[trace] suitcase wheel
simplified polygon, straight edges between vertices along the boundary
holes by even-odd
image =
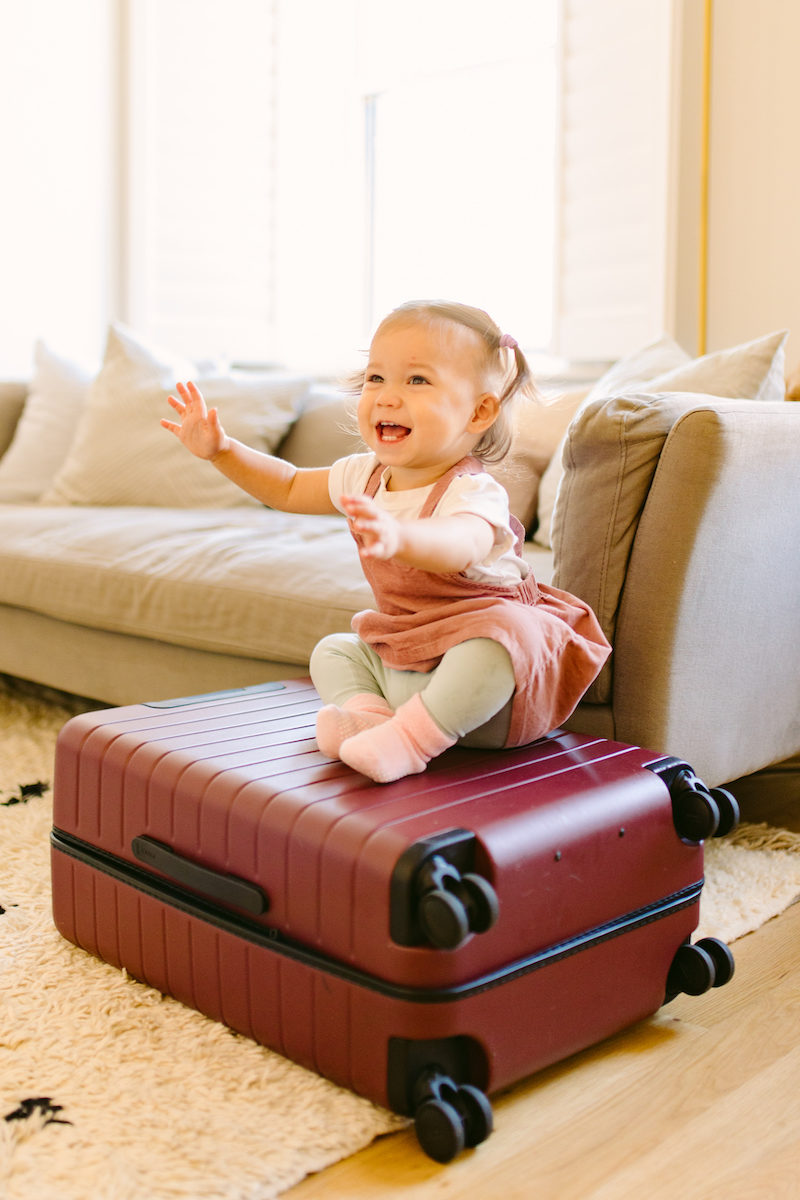
[[[734,956],[728,945],[714,937],[700,939],[696,944],[710,955],[714,963],[715,971],[715,978],[712,986],[716,988],[727,984],[733,976],[735,968]]]
[[[734,961],[732,953],[726,944],[715,938],[703,938],[695,944],[684,943],[677,951],[669,970],[666,991],[667,1002],[682,992],[693,996],[703,994],[711,988],[722,986],[732,978],[734,971]]]
[[[415,1091],[418,1101],[414,1116],[416,1136],[423,1151],[436,1162],[445,1163],[450,1162],[467,1147],[472,1148],[488,1138],[493,1128],[492,1109],[487,1097],[479,1088],[469,1084],[457,1085],[447,1076],[435,1071],[427,1071],[419,1080]]]
[[[729,792],[722,788],[712,788],[709,793],[717,805],[720,815],[720,820],[714,837],[720,837],[725,836],[734,830],[739,823],[740,811],[736,798]]]
[[[422,893],[419,898],[417,915],[423,931],[430,942],[439,949],[455,949],[462,944],[470,932],[484,933],[494,925],[499,913],[498,899],[493,887],[483,876],[469,872],[461,875],[455,867],[438,855],[420,871],[419,885]]]
[[[699,842],[712,837],[721,837],[731,832],[739,822],[739,806],[734,796],[723,788],[708,789],[689,768],[685,768],[676,774],[670,785],[674,825],[680,837],[691,842]]]

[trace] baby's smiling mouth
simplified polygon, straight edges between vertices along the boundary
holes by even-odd
[[[376,429],[380,442],[398,442],[402,440],[410,434],[411,430],[407,427],[398,424],[387,422],[378,422]]]

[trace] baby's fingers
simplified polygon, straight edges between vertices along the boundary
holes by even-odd
[[[374,502],[370,497],[355,495],[343,495],[341,498],[343,507],[348,514],[352,516],[367,516],[372,515],[378,511]]]
[[[185,385],[182,381],[177,383],[176,388],[187,410],[196,412],[203,417],[206,415],[206,406],[202,393],[192,381],[188,381]]]

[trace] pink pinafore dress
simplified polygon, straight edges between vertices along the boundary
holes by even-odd
[[[470,638],[489,638],[501,643],[510,655],[516,679],[507,746],[522,745],[554,730],[568,718],[605,663],[611,649],[590,606],[565,591],[536,583],[531,573],[517,586],[493,585],[469,579],[460,573],[441,575],[392,561],[364,558],[361,565],[374,594],[378,610],[366,610],[353,617],[352,630],[377,653],[388,668],[426,672],[434,669],[447,649]],[[475,458],[465,457],[436,483],[419,517],[430,517],[454,476],[481,472],[485,469]],[[365,494],[374,498],[379,486],[383,466],[378,465],[366,484]],[[524,535],[521,524],[511,516],[519,553]]]

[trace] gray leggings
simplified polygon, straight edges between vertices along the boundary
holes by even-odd
[[[387,668],[377,654],[354,634],[331,634],[320,641],[311,655],[310,671],[314,684],[324,703],[341,705],[354,694],[372,693],[384,697],[393,710],[417,693],[421,693],[426,709],[443,730],[462,744],[475,747],[499,748],[505,745],[508,733],[515,681],[510,655],[500,643],[486,638],[469,639],[449,649],[434,669],[427,673]]]

